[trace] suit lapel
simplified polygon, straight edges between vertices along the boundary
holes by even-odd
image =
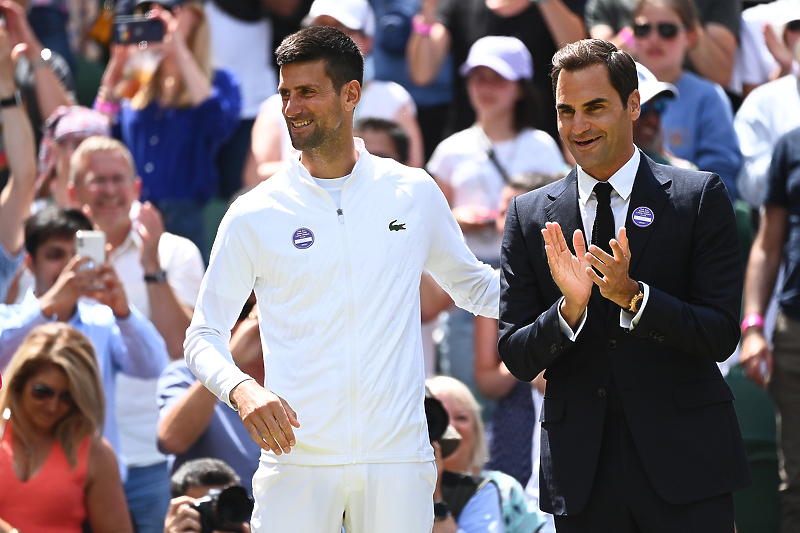
[[[572,236],[577,228],[583,230],[578,200],[577,169],[574,166],[572,170],[562,182],[563,188],[555,190],[547,196],[552,201],[545,209],[548,221],[559,223],[568,245],[574,255],[575,251],[572,242]]]
[[[669,189],[672,181],[663,175],[654,162],[641,152],[641,160],[633,186],[629,208],[626,216],[625,225],[631,252],[631,262],[628,273],[633,277],[633,273],[651,235],[662,219],[662,215],[670,195]]]

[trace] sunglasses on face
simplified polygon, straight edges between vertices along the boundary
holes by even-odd
[[[666,107],[666,103],[663,99],[659,98],[659,99],[649,101],[641,105],[641,114],[642,116],[646,115],[651,112],[652,112],[660,116],[664,111]]]
[[[31,394],[34,399],[40,401],[48,400],[56,396],[56,391],[48,386],[41,384],[32,385]],[[74,405],[73,397],[69,391],[63,391],[58,394],[58,400],[70,407]]]
[[[671,39],[677,36],[680,30],[685,27],[681,25],[672,23],[660,23],[656,25],[656,30],[659,36],[665,39]],[[648,36],[653,28],[653,25],[649,23],[636,23],[633,27],[633,32],[636,37],[642,38]]]

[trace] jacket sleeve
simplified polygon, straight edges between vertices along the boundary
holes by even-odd
[[[499,273],[486,264],[479,262],[464,241],[463,236],[442,192],[432,179],[426,175],[425,182],[428,192],[425,196],[427,201],[418,206],[423,217],[428,239],[428,257],[425,263],[425,267],[450,296],[458,306],[474,314],[494,318],[498,318],[499,294]]]
[[[27,301],[17,305],[0,305],[0,369],[6,368],[16,351],[30,332],[37,326],[47,323],[48,319],[42,314],[38,305],[27,305]],[[31,300],[37,304],[39,300]]]
[[[736,348],[740,337],[739,321],[743,286],[743,270],[738,233],[732,206],[719,176],[712,174],[706,178],[690,237],[685,244],[690,250],[690,262],[686,265],[688,284],[686,293],[679,298],[659,289],[657,279],[651,284],[648,302],[636,326],[630,331],[631,335],[650,338],[654,342],[676,348],[685,353],[721,362],[728,358]]]
[[[240,216],[236,214],[235,202],[221,222],[212,251],[208,268],[203,279],[195,311],[184,344],[184,353],[186,361],[193,374],[216,396],[233,408],[229,395],[238,384],[251,378],[234,364],[229,348],[230,333],[243,306],[255,285],[257,268],[254,249],[260,238]]]
[[[530,381],[551,364],[559,360],[572,343],[562,332],[558,318],[558,297],[553,301],[546,301],[541,283],[554,283],[551,278],[541,280],[534,268],[531,257],[543,253],[544,245],[537,230],[529,235],[531,242],[527,242],[521,226],[517,197],[509,205],[501,250],[501,288],[498,351],[503,361],[514,376],[523,381]]]
[[[129,376],[144,379],[157,378],[169,362],[168,354],[164,340],[149,320],[131,304],[129,316],[123,319],[116,319],[115,336],[112,346],[114,363],[123,373]]]

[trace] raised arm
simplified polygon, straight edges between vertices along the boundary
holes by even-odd
[[[587,32],[583,19],[569,8],[562,0],[549,0],[542,3],[537,2],[536,5],[538,7],[553,40],[557,47],[560,48],[567,44],[586,38]]]
[[[0,111],[3,121],[2,129],[4,145],[10,171],[10,179],[0,194],[0,241],[9,255],[19,254],[24,242],[23,223],[30,215],[30,207],[34,197],[36,173],[36,151],[33,130],[24,107],[20,106],[7,106]],[[16,88],[13,75],[14,66],[11,56],[11,44],[8,33],[4,27],[0,26],[0,99],[13,98]]]
[[[688,51],[688,57],[698,74],[725,87],[730,82],[737,50],[737,37],[729,28],[718,23],[710,22],[703,26],[699,25],[696,29],[697,35],[696,44]]]
[[[438,0],[423,0],[420,11],[415,17],[415,27],[408,40],[406,51],[406,57],[410,79],[417,85],[423,86],[432,82],[438,74],[450,50],[451,42],[451,36],[449,31],[439,20],[437,14]]]

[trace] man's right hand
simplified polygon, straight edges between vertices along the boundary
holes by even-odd
[[[285,400],[259,385],[253,380],[246,380],[238,385],[231,391],[230,396],[233,404],[237,407],[241,420],[255,442],[264,449],[271,450],[277,455],[290,452],[296,441],[292,427],[300,428],[296,413]]]
[[[754,382],[763,388],[767,388],[773,369],[773,360],[772,351],[769,344],[762,331],[753,326],[744,333],[740,354],[740,359],[744,367],[748,377]]]
[[[98,268],[84,269],[80,268],[91,260],[75,255],[67,264],[51,288],[39,299],[42,313],[49,318],[57,314],[60,320],[66,320],[71,316],[78,299],[82,296],[89,296],[96,290],[98,281]]]
[[[576,230],[573,235],[573,246],[576,252],[574,256],[568,246],[559,224],[548,222],[542,232],[549,266],[553,279],[565,298],[561,308],[562,315],[566,321],[573,329],[579,322],[582,315],[588,304],[592,289],[593,283],[585,270],[590,266],[585,257],[586,253],[586,246],[583,238],[583,234],[580,230]]]
[[[164,529],[164,533],[201,532],[200,513],[191,507],[195,503],[195,499],[187,496],[180,496],[171,500],[165,520]]]

